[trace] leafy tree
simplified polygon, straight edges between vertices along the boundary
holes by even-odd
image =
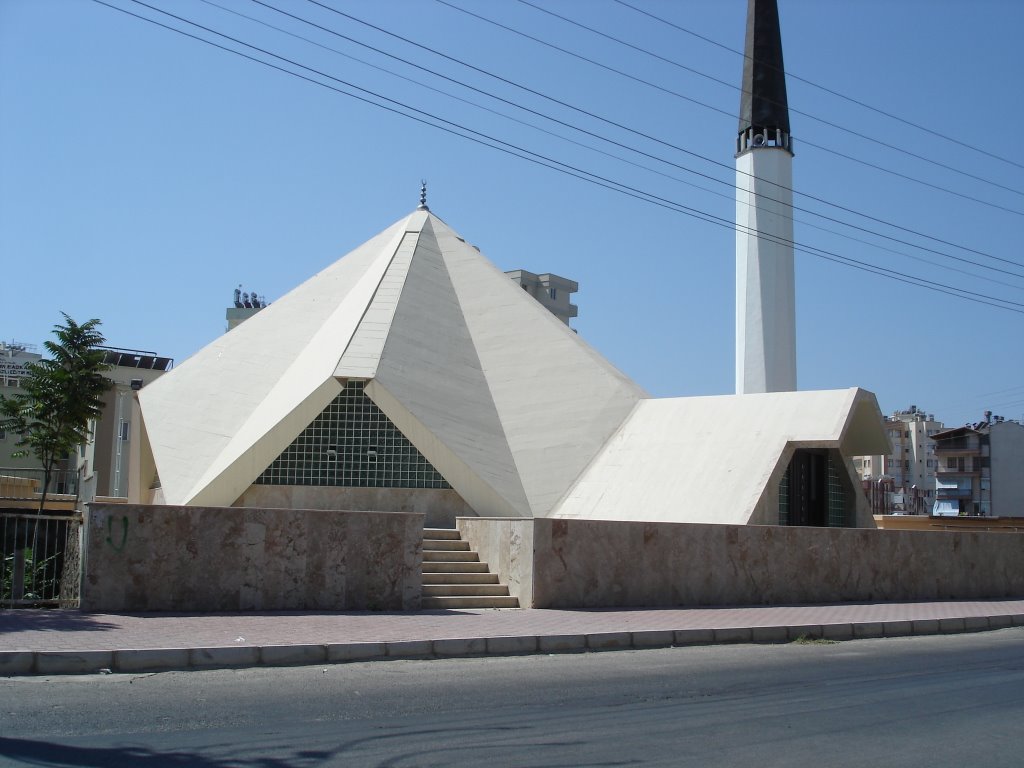
[[[104,404],[102,398],[111,383],[101,374],[110,367],[103,362],[103,351],[95,348],[106,340],[97,329],[101,322],[94,318],[80,325],[63,312],[64,322],[53,327],[54,341],[46,341],[44,345],[52,359],[44,359],[26,366],[28,374],[21,381],[21,391],[9,397],[0,396],[0,426],[21,435],[14,456],[34,455],[41,463],[43,470],[43,484],[39,511],[43,512],[52,474],[60,460],[88,440],[88,421],[99,416]]]

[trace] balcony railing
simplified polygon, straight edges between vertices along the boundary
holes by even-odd
[[[33,468],[8,468],[0,467],[0,499],[30,501],[38,502],[42,489],[44,478],[44,470]],[[69,495],[74,496],[78,491],[78,473],[74,470],[55,470],[51,473],[47,496]]]
[[[944,440],[942,441],[936,441],[935,446],[936,453],[949,452],[966,453],[971,452],[976,453],[980,453],[981,449],[980,443],[976,441],[966,440]]]

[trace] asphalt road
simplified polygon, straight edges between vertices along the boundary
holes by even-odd
[[[147,767],[156,766],[299,768],[326,766],[796,766],[1024,766],[1024,629],[1010,629],[980,634],[853,641],[834,644],[705,647],[529,657],[378,662],[312,667],[0,680],[0,765]]]

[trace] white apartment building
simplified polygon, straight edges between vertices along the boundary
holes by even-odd
[[[862,480],[892,480],[892,488],[889,508],[895,512],[930,513],[935,500],[937,460],[935,454],[935,442],[932,436],[944,429],[944,424],[912,404],[908,409],[896,412],[885,420],[885,428],[891,447],[889,455],[864,456],[854,457],[854,466]]]

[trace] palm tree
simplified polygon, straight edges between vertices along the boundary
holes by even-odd
[[[10,397],[0,396],[0,426],[19,434],[18,449],[12,456],[34,455],[41,463],[43,470],[43,483],[39,512],[43,513],[50,481],[58,462],[88,439],[89,421],[98,417],[104,404],[102,399],[111,382],[101,374],[110,367],[103,362],[104,353],[96,347],[106,340],[97,329],[101,322],[94,318],[80,325],[63,312],[64,322],[53,327],[55,341],[47,341],[44,345],[52,358],[27,365],[27,375],[21,382],[21,391]]]

